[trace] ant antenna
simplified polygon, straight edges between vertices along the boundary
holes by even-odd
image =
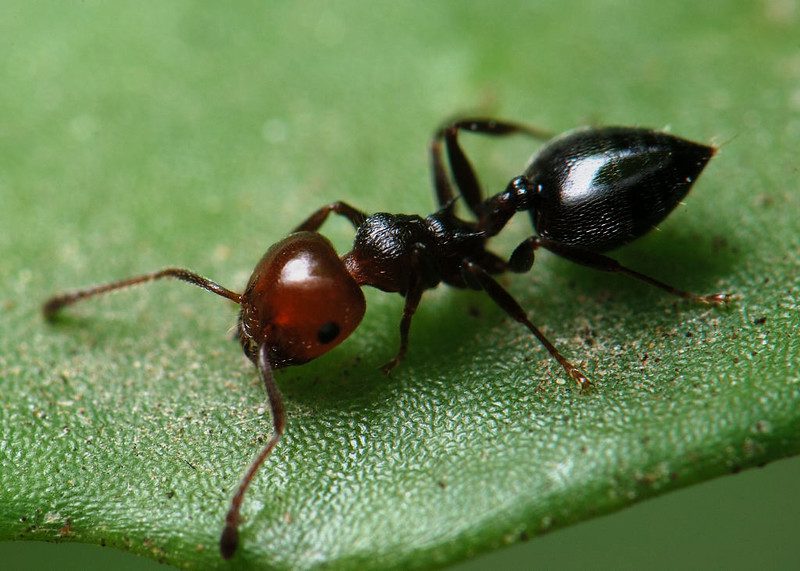
[[[241,304],[241,295],[226,288],[191,271],[180,268],[166,268],[159,271],[130,278],[90,288],[69,292],[52,297],[46,301],[41,310],[46,320],[52,321],[61,309],[82,300],[99,295],[164,278],[172,278],[184,281],[226,298],[238,304]]]
[[[238,545],[238,527],[240,523],[240,510],[244,496],[258,470],[271,453],[283,434],[285,426],[285,410],[281,394],[275,382],[268,356],[268,347],[265,343],[259,347],[257,363],[268,395],[273,421],[273,432],[271,438],[252,463],[240,483],[237,491],[233,497],[227,514],[223,531],[220,538],[220,549],[222,557],[227,560],[231,558],[235,552]]]

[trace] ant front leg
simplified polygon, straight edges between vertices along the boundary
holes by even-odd
[[[623,274],[663,290],[675,296],[706,304],[721,304],[730,301],[734,296],[724,293],[701,295],[679,289],[656,279],[621,265],[615,260],[604,255],[577,247],[565,245],[539,236],[532,236],[520,244],[515,250],[511,257],[509,266],[523,267],[528,261],[533,262],[533,251],[541,247],[546,249],[559,256],[581,265],[602,271]]]
[[[408,346],[410,327],[413,316],[417,309],[424,289],[422,281],[421,268],[421,258],[423,254],[424,247],[420,245],[415,245],[412,254],[412,269],[410,273],[409,285],[404,295],[405,299],[403,314],[400,324],[400,346],[395,356],[389,361],[379,368],[384,374],[389,375],[394,368],[402,361],[406,354]]]
[[[473,167],[458,142],[458,132],[463,130],[491,136],[504,136],[518,134],[523,134],[542,140],[550,139],[552,134],[530,126],[484,118],[468,118],[454,121],[443,126],[436,132],[430,146],[433,180],[439,206],[444,208],[456,198],[446,171],[442,154],[442,140],[446,146],[450,168],[457,188],[472,212],[479,217],[483,200],[481,188]]]
[[[320,208],[294,229],[293,232],[309,231],[313,232],[317,231],[326,220],[331,212],[344,217],[357,229],[365,220],[367,215],[346,203],[341,201],[337,201]]]
[[[581,389],[586,389],[592,385],[587,377],[574,365],[564,357],[544,335],[528,318],[525,311],[513,297],[493,278],[482,268],[477,264],[469,260],[464,260],[462,267],[467,283],[477,285],[487,293],[497,305],[518,322],[526,326],[563,368],[569,377],[576,381]]]

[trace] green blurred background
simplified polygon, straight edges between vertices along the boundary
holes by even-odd
[[[409,2],[396,5],[316,2],[296,4],[169,2],[4,2],[0,16],[0,216],[0,268],[20,292],[30,280],[42,290],[44,235],[63,237],[59,257],[72,261],[68,276],[48,276],[48,283],[83,284],[87,268],[99,276],[124,275],[127,264],[113,253],[136,243],[139,266],[154,267],[166,248],[177,261],[200,264],[204,252],[215,264],[245,268],[268,240],[260,236],[242,244],[226,242],[226,232],[245,241],[254,230],[227,216],[224,204],[231,188],[237,200],[285,226],[287,205],[263,202],[262,160],[270,164],[270,186],[351,197],[350,181],[361,180],[367,162],[386,151],[381,143],[396,138],[421,141],[381,177],[428,180],[424,136],[445,117],[470,111],[497,114],[559,130],[587,123],[677,123],[718,137],[724,148],[765,141],[761,123],[792,125],[800,111],[800,6],[788,0],[751,2],[607,2]],[[800,562],[796,536],[800,523],[800,461],[793,459],[681,491],[463,564],[464,569],[509,565],[565,568],[796,567]],[[150,561],[91,546],[2,543],[0,557],[6,568],[156,567]],[[392,210],[425,212],[432,203],[429,188],[418,186],[391,196]],[[172,193],[150,195],[145,206],[130,191],[143,181],[161,180],[176,193],[198,190],[194,203],[177,203]],[[477,142],[487,153],[500,181],[507,174],[504,153]],[[96,186],[100,177],[109,190],[107,203],[80,191],[83,184]],[[66,219],[52,208],[67,192],[75,208]],[[773,178],[795,181],[799,172],[795,162]],[[370,211],[387,207],[379,193],[361,206]],[[669,75],[678,61],[687,63],[681,76]],[[143,225],[149,232],[146,241],[132,239]],[[760,68],[773,82],[747,75]],[[253,109],[260,109],[261,124],[252,125]],[[215,220],[204,237],[196,228]],[[800,138],[776,138],[778,144],[796,143]],[[224,181],[220,188],[208,188],[209,180]]]

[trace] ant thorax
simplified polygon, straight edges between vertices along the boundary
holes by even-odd
[[[349,272],[360,285],[368,285],[387,292],[406,292],[412,284],[409,280],[414,279],[426,290],[444,282],[459,287],[463,286],[460,268],[463,260],[484,251],[485,238],[482,233],[475,231],[474,225],[455,217],[451,208],[447,207],[425,218],[415,215],[377,213],[368,217],[357,231],[352,251],[343,256],[343,261]]]

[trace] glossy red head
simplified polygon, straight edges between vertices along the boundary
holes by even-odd
[[[319,233],[298,231],[271,247],[256,266],[241,300],[241,326],[244,339],[256,347],[267,343],[272,367],[277,368],[305,363],[327,352],[348,337],[359,324],[365,311],[365,301],[362,291],[348,272],[329,241]]]

